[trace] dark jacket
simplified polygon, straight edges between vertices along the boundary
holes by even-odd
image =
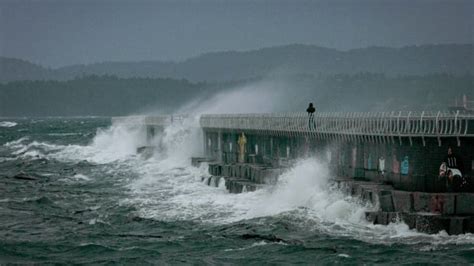
[[[307,108],[306,112],[307,110],[308,114],[313,114],[315,112],[315,108],[311,105]]]
[[[452,154],[445,157],[444,161],[450,169],[451,168],[455,168],[461,171],[461,173],[464,173],[464,169],[462,159],[454,154]]]

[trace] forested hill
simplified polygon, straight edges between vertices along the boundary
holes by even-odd
[[[39,80],[56,79],[58,76],[57,71],[46,68],[40,65],[29,62],[24,60],[12,58],[0,57],[0,82],[5,82],[23,80]]]
[[[218,101],[237,101],[237,105],[247,106],[246,98],[255,103],[271,104],[273,112],[289,112],[304,111],[309,101],[314,102],[319,111],[382,111],[405,110],[445,110],[465,93],[472,100],[474,96],[474,75],[459,76],[443,74],[389,77],[379,74],[362,73],[352,75],[342,74],[326,76],[312,75],[296,75],[276,78],[271,80],[252,80],[223,84],[195,83],[184,80],[136,78],[119,78],[112,76],[86,76],[68,81],[18,81],[0,85],[0,117],[15,116],[80,116],[89,115],[112,116],[154,112],[167,113],[183,112],[182,106],[190,102],[196,103],[195,107],[205,102],[205,106],[219,105]],[[235,112],[230,106],[221,112]],[[259,99],[249,99],[258,95],[266,97]],[[194,112],[193,108],[184,112]],[[228,94],[223,97],[221,93]]]
[[[313,75],[351,74],[363,72],[382,73],[388,76],[405,75],[422,75],[436,73],[444,73],[458,75],[470,74],[474,73],[474,44],[449,44],[447,45],[433,45],[411,46],[400,48],[373,47],[343,51],[311,45],[292,45],[266,48],[257,50],[239,52],[235,51],[208,53],[180,62],[164,62],[156,61],[134,62],[109,62],[86,65],[75,65],[54,69],[50,69],[15,59],[0,58],[0,82],[19,80],[68,80],[87,75],[115,75],[122,78],[139,77],[185,79],[195,82],[200,81],[217,82],[247,79],[271,75],[304,73]]]
[[[112,76],[85,76],[74,80],[64,81],[18,81],[0,85],[0,116],[79,116],[83,115],[94,116],[109,116],[128,115],[135,112],[146,111],[172,112],[183,103],[195,97],[215,93],[211,86],[200,83],[191,83],[185,80],[132,78],[128,79],[123,79]]]

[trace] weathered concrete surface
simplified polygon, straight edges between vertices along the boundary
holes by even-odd
[[[413,192],[413,208],[415,212],[425,212],[438,213],[447,215],[451,215],[455,214],[455,210],[456,196],[458,195],[451,193],[433,193]]]
[[[403,222],[408,225],[409,228],[412,229],[416,227],[417,214],[415,213],[400,213],[400,217]]]
[[[385,225],[400,221],[408,225],[410,229],[415,229],[420,232],[432,234],[438,233],[441,231],[446,231],[449,235],[454,235],[474,232],[474,226],[470,223],[474,220],[474,216],[469,217],[451,216],[444,216],[439,214],[423,213],[406,213],[392,212],[372,211],[365,214],[367,221],[377,224]]]
[[[211,175],[240,178],[248,180],[257,184],[273,184],[276,182],[277,178],[284,170],[284,168],[270,168],[262,165],[246,164],[231,164],[209,163],[209,172]]]
[[[203,157],[193,157],[192,156],[191,161],[192,166],[196,167],[200,167],[202,163],[211,163],[215,161],[211,158]]]
[[[394,190],[392,192],[394,207],[396,211],[408,213],[413,211],[413,198],[412,193],[404,191],[400,191]]]
[[[437,193],[415,192],[395,190],[389,185],[375,182],[363,181],[358,181],[351,179],[344,178],[333,180],[339,189],[343,192],[371,203],[375,207],[374,211],[366,212],[366,219],[372,223],[386,225],[393,222],[401,221],[407,224],[410,228],[427,233],[437,233],[443,230],[451,234],[460,234],[468,232],[474,232],[474,193]],[[222,178],[225,182],[225,187],[231,193],[240,193],[254,191],[266,185],[276,183],[278,176],[284,172],[286,168],[272,168],[268,166],[243,163],[226,164],[222,163],[209,163],[209,173],[213,176],[204,181],[209,185],[214,186],[222,185]]]
[[[443,230],[450,234],[461,234],[470,232],[474,232],[474,212],[472,208],[474,198],[472,193],[433,193],[413,192],[393,190],[390,186],[379,184],[373,182],[357,181],[343,179],[335,181],[339,188],[344,192],[360,198],[366,201],[370,201],[376,208],[375,210],[366,212],[366,219],[371,223],[386,225],[393,222],[401,221],[407,224],[411,229],[415,229],[421,232],[433,234]],[[458,204],[459,199],[463,204]]]
[[[379,206],[381,211],[388,212],[394,212],[395,210],[394,204],[393,202],[392,193],[391,191],[381,190],[378,195]]]
[[[370,212],[366,212],[366,220],[375,224],[388,225],[389,223],[393,223],[398,221],[399,219],[400,221],[399,213],[395,212],[389,212],[374,211]]]
[[[225,177],[225,185],[227,190],[231,193],[240,193],[249,192],[257,190],[257,189],[261,187],[259,185],[249,181],[246,179],[242,179]]]
[[[474,214],[474,193],[461,193],[457,195],[456,202],[456,214],[461,215]]]
[[[449,227],[447,231],[450,235],[455,235],[462,234],[468,232],[469,232],[466,224],[466,227],[465,225],[468,218],[464,217],[450,217]]]
[[[224,178],[226,189],[231,193],[238,193],[254,191],[260,188],[265,184],[272,184],[276,183],[278,176],[285,170],[282,168],[272,168],[262,165],[243,163],[234,163],[230,164],[213,162],[209,164],[209,173],[214,177]],[[218,186],[210,183],[213,183],[208,180],[208,185]]]
[[[449,220],[444,217],[440,215],[432,214],[422,214],[418,213],[417,215],[416,213],[416,223],[415,227],[417,231],[426,233],[430,234],[434,234],[439,232],[443,230],[448,231],[447,228],[449,228]]]

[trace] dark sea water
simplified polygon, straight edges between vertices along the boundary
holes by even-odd
[[[330,175],[325,169],[324,164],[315,159],[303,159],[280,178],[277,185],[254,192],[239,194],[228,194],[223,187],[210,187],[201,182],[201,177],[207,177],[206,169],[190,167],[189,157],[199,152],[201,138],[198,130],[186,125],[170,127],[155,140],[158,147],[153,157],[147,159],[135,154],[136,147],[143,144],[144,135],[143,128],[123,125],[110,125],[109,119],[98,118],[0,119],[0,263],[72,263],[101,264],[112,263],[135,264],[334,264],[398,264],[403,263],[474,264],[474,235],[449,236],[443,232],[436,235],[427,235],[410,230],[402,222],[386,226],[372,225],[362,219],[365,210],[371,207],[332,188],[327,180]],[[16,179],[12,177],[23,172],[35,180]]]

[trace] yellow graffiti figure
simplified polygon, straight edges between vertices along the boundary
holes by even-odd
[[[242,131],[241,135],[238,140],[239,149],[239,153],[238,162],[240,163],[244,163],[245,161],[245,146],[247,142],[247,140],[243,132]]]

